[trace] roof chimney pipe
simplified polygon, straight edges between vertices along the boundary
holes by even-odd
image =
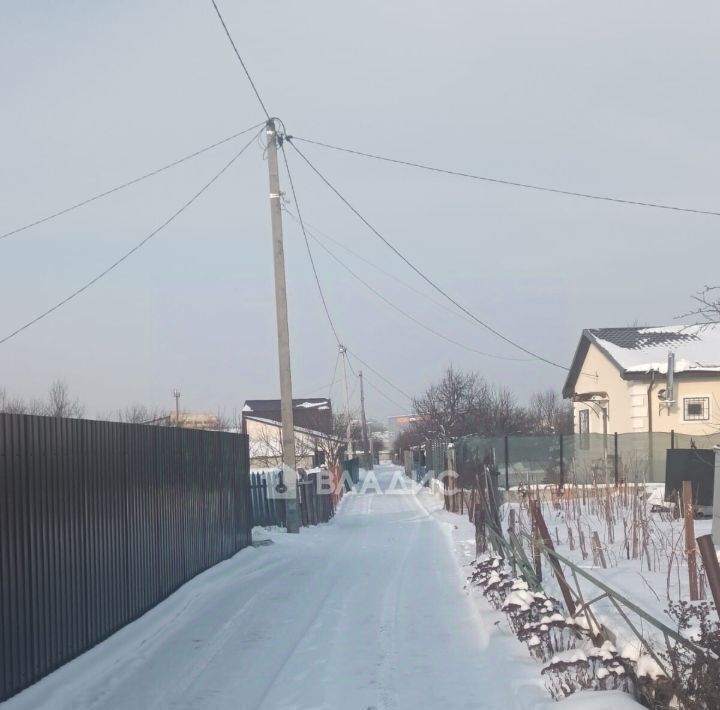
[[[668,407],[670,407],[675,400],[674,395],[674,381],[675,359],[675,352],[668,352],[667,377],[667,399]]]

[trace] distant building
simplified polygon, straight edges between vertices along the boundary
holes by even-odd
[[[187,412],[180,412],[180,418],[179,423],[180,427],[186,428],[208,430],[217,430],[221,424],[218,416],[214,414]],[[176,415],[174,413],[164,418],[170,426],[177,426],[178,424]]]
[[[255,470],[262,468],[279,468],[282,464],[282,424],[272,419],[257,417],[249,415],[243,417],[243,427],[249,441],[250,469]],[[325,432],[294,426],[295,440],[296,468],[308,469],[326,463],[326,456],[330,447],[338,448],[345,443]]]
[[[389,417],[387,421],[387,428],[389,435],[389,439],[392,441],[396,436],[407,428],[412,423],[421,419],[421,415],[408,414],[397,416]]]
[[[326,433],[331,432],[333,424],[331,399],[326,398],[299,398],[293,400],[293,417],[295,426]],[[243,433],[247,433],[245,424],[247,417],[258,418],[278,422],[282,422],[280,400],[276,399],[266,400],[246,400],[242,410]]]

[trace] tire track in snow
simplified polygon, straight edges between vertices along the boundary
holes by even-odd
[[[391,583],[386,587],[381,606],[381,621],[379,631],[379,641],[384,657],[388,660],[381,667],[379,690],[382,704],[381,710],[396,710],[398,706],[398,696],[395,679],[399,667],[397,649],[397,622],[399,603],[399,590],[411,552],[415,551],[415,543],[419,533],[419,525],[411,525],[411,538],[405,546],[401,562],[395,569]],[[408,494],[391,494],[401,497],[406,501]],[[415,494],[409,494],[413,499]],[[412,506],[407,506],[408,512]]]

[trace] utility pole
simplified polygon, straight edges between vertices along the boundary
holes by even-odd
[[[358,374],[360,385],[361,411],[362,432],[363,438],[363,445],[366,457],[366,470],[373,470],[373,457],[369,442],[368,429],[365,410],[364,388],[362,371],[359,369]]]
[[[347,350],[345,346],[339,344],[339,350],[343,360],[343,367],[345,388],[346,400],[346,415],[347,419],[346,434],[347,445],[346,446],[346,458],[353,458],[351,419],[350,400],[347,374],[346,354]]]
[[[285,267],[282,226],[281,203],[277,149],[279,140],[274,119],[269,119],[266,125],[272,233],[279,366],[281,402],[283,484],[285,488],[283,494],[286,505],[286,524],[288,533],[299,533],[299,514],[297,500],[297,485],[290,352]]]
[[[175,399],[176,419],[175,426],[178,427],[180,426],[180,417],[179,400],[181,396],[181,392],[177,389],[174,389],[172,394]]]

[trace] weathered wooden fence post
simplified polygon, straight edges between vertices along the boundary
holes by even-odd
[[[705,571],[718,614],[720,614],[720,565],[718,562],[716,548],[711,535],[705,535],[697,538],[698,547],[702,558]]]
[[[516,538],[516,512],[515,508],[510,508],[508,518],[508,537],[511,542]],[[510,560],[513,572],[513,576],[517,576],[515,555],[514,553],[510,555]]]
[[[537,521],[535,512],[536,508],[539,504],[539,501],[535,499],[528,499],[528,506],[531,523],[532,549],[535,576],[538,583],[542,582],[542,560],[539,546],[540,534],[537,525]]]
[[[688,563],[689,586],[690,592],[690,599],[693,601],[699,600],[699,596],[694,524],[695,510],[692,485],[692,481],[683,481],[682,486],[682,501],[684,518],[685,540],[685,544]]]
[[[509,478],[509,439],[508,435],[505,435],[504,440],[504,449],[505,471],[505,485],[506,491],[510,491]]]
[[[575,601],[560,564],[558,560],[553,554],[555,550],[548,529],[541,512],[539,500],[532,500],[531,514],[535,522],[534,526],[537,533],[544,546],[548,551],[549,561],[552,567],[569,613],[572,617],[576,615],[576,608]]]
[[[616,488],[619,484],[619,454],[618,437],[618,433],[614,431],[614,484]]]
[[[450,443],[448,446],[448,468],[446,480],[447,501],[446,508],[452,512],[457,512],[456,489],[456,479],[457,475],[456,460],[456,450],[454,444]]]

